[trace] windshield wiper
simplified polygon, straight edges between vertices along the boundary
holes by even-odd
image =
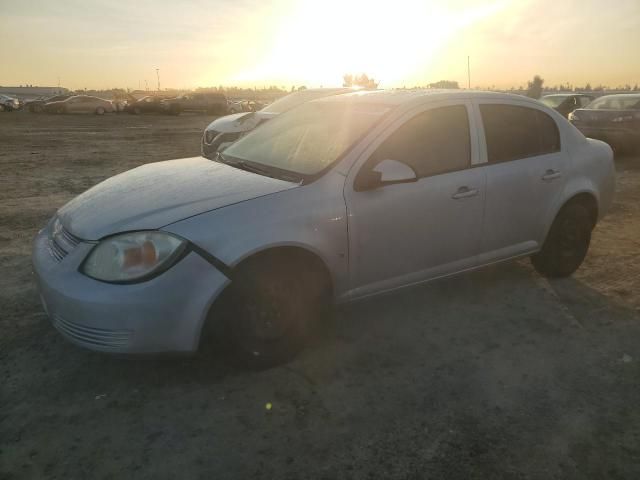
[[[232,159],[223,155],[221,152],[217,154],[216,161],[223,163],[236,168],[260,175],[283,180],[298,183],[302,182],[303,178],[301,176],[278,169],[274,167],[270,167],[266,165],[262,165],[258,166],[257,164],[237,159]]]

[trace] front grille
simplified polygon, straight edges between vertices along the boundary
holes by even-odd
[[[62,226],[59,219],[55,219],[49,232],[48,244],[51,255],[59,262],[67,256],[82,240],[74,235]]]
[[[89,327],[72,322],[63,318],[56,314],[53,314],[53,325],[64,335],[82,344],[104,348],[119,349],[128,346],[131,336],[131,331],[127,330],[112,330]]]

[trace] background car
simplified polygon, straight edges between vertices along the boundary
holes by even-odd
[[[228,100],[228,113],[232,114],[236,113],[253,111],[251,107],[250,102],[246,100]]]
[[[226,96],[221,93],[196,93],[184,95],[170,100],[163,101],[163,109],[167,112],[171,114],[177,115],[183,112],[190,112],[205,113],[217,115],[224,115],[228,113],[228,102]]]
[[[76,95],[61,101],[49,102],[44,105],[44,110],[49,113],[55,113],[59,114],[70,113],[94,113],[98,115],[101,115],[105,113],[111,113],[115,111],[114,105],[111,101],[92,96],[84,95]]]
[[[579,108],[584,108],[596,98],[593,95],[569,93],[571,94],[552,94],[544,96],[539,100],[549,107],[554,109],[564,116],[567,117],[570,113]]]
[[[221,150],[225,148],[244,134],[254,129],[259,125],[276,116],[306,102],[319,98],[346,93],[355,91],[351,88],[319,88],[302,90],[286,95],[258,111],[247,113],[238,113],[226,116],[215,120],[207,126],[202,138],[201,148],[203,156],[211,159]],[[261,105],[256,103],[256,107]]]
[[[133,114],[156,113],[167,113],[165,106],[168,99],[164,97],[154,96],[146,96],[137,100],[131,98],[124,107],[124,111]]]
[[[44,108],[45,104],[52,102],[56,102],[65,100],[69,98],[74,95],[58,95],[51,97],[38,99],[30,101],[25,104],[29,111],[33,113],[39,113],[44,112]]]
[[[610,144],[614,149],[621,151],[640,148],[640,94],[617,94],[603,96],[595,100],[585,108],[576,110],[569,115],[569,121],[582,132],[585,136],[602,140]]]
[[[19,110],[21,106],[19,100],[13,97],[7,96],[9,95],[0,94],[0,111],[10,111]]]

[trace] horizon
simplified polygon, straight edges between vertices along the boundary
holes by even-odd
[[[5,20],[0,36],[0,53],[13,62],[0,73],[0,85],[57,85],[74,90],[107,90],[115,88],[157,90],[156,68],[160,70],[160,89],[190,90],[200,86],[236,86],[242,88],[340,86],[345,73],[365,73],[380,82],[380,88],[401,88],[449,80],[467,87],[467,60],[469,56],[472,88],[523,89],[534,75],[541,75],[547,87],[558,85],[605,85],[611,88],[640,84],[640,27],[640,1],[620,0],[614,9],[602,0],[568,1],[559,6],[551,0],[494,0],[480,3],[469,0],[456,0],[444,6],[431,2],[401,0],[383,8],[371,7],[359,1],[342,4],[337,1],[277,0],[266,6],[256,0],[221,0],[206,6],[196,1],[175,5],[167,0],[121,5],[104,0],[68,0],[63,7],[41,0],[25,4],[16,0],[1,0],[0,7]]]

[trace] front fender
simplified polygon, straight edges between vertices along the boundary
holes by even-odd
[[[309,185],[268,195],[205,213],[165,226],[163,230],[179,235],[215,257],[231,268],[254,254],[273,248],[288,246],[299,247],[317,255],[325,264],[331,276],[336,296],[348,289],[348,245],[346,208],[342,192],[345,177],[335,173],[331,173]]]

